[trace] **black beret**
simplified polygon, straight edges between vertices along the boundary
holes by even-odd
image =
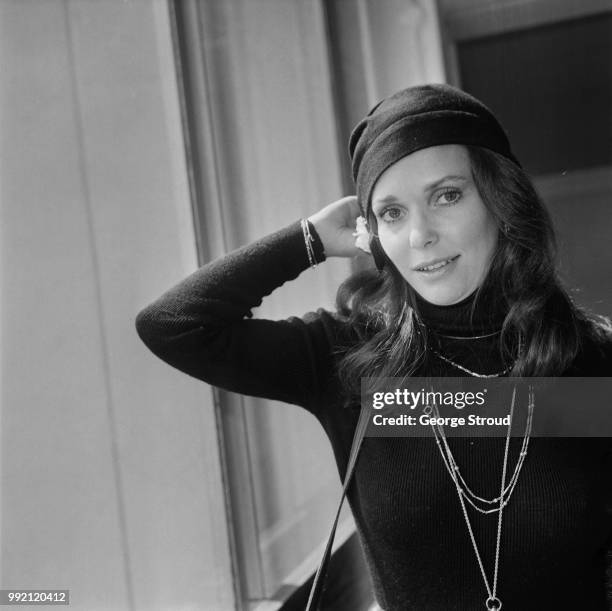
[[[371,193],[377,180],[384,171],[398,160],[420,149],[445,144],[462,144],[482,146],[498,153],[520,166],[512,152],[505,132],[493,113],[480,101],[456,87],[444,84],[430,84],[408,88],[397,92],[379,102],[353,129],[349,142],[349,148],[358,201],[365,216],[369,210]]]

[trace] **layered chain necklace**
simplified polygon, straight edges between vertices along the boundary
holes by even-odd
[[[488,595],[484,606],[490,611],[499,611],[502,607],[502,602],[497,596],[498,573],[503,509],[508,503],[515,487],[526,456],[532,428],[534,406],[535,402],[533,389],[530,384],[529,389],[528,410],[522,446],[512,476],[506,486],[506,477],[510,436],[513,420],[516,395],[516,387],[513,389],[508,427],[506,435],[500,492],[499,496],[489,499],[478,496],[470,489],[462,475],[449,446],[441,424],[432,424],[432,429],[445,466],[451,477],[456,489],[472,544]],[[498,519],[495,558],[493,580],[492,587],[487,578],[465,505],[466,500],[478,511],[483,514],[498,513]],[[436,404],[432,408],[435,417],[440,417]],[[486,505],[481,507],[478,503]]]
[[[449,364],[457,369],[466,373],[471,376],[481,378],[492,378],[504,376],[511,371],[514,365],[514,362],[500,372],[485,374],[474,371],[450,359],[431,347],[428,347],[433,354],[441,360]],[[466,337],[437,334],[441,337],[452,339],[471,340],[487,338],[498,334],[502,331],[497,331],[483,335],[472,336]],[[519,336],[518,349],[518,353],[521,353],[522,340]]]
[[[500,377],[504,375],[509,372],[513,368],[513,364],[509,366],[500,372],[495,373],[491,374],[484,374],[473,371],[459,364],[444,356],[435,350],[430,348],[433,353],[439,358],[447,363],[464,372],[474,377],[483,378],[489,378]]]

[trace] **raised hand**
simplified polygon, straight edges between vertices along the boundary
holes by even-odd
[[[327,257],[335,256],[340,257],[352,257],[364,252],[355,246],[355,236],[353,236],[357,217],[361,215],[361,210],[357,202],[357,196],[347,196],[327,205],[316,213],[307,218],[314,226],[320,237]]]

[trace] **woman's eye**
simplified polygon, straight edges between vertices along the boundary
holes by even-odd
[[[394,207],[388,207],[381,212],[379,216],[384,222],[388,223],[392,223],[398,220],[403,217],[403,212],[400,208]]]
[[[454,189],[449,189],[439,194],[437,198],[436,203],[443,206],[448,206],[453,205],[457,203],[461,197],[461,191]]]

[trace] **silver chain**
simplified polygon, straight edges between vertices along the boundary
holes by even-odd
[[[430,347],[429,349],[439,358],[458,369],[474,377],[483,378],[491,378],[500,377],[511,371],[514,366],[515,362],[514,362],[508,367],[503,370],[503,371],[491,374],[483,374],[473,371],[446,357],[437,351]],[[522,349],[522,336],[519,334],[518,343],[518,355],[520,356]]]
[[[492,500],[483,499],[472,492],[460,475],[458,467],[451,452],[442,426],[432,424],[432,429],[444,463],[454,483],[475,554],[488,595],[484,606],[490,611],[499,611],[502,607],[502,602],[497,596],[497,589],[503,508],[507,504],[518,479],[518,474],[526,456],[528,442],[531,431],[534,402],[533,390],[530,385],[528,415],[523,444],[511,482],[506,486],[506,476],[510,436],[514,412],[516,393],[516,387],[514,387],[510,411],[510,416],[505,445],[500,494]],[[498,520],[493,581],[493,588],[490,587],[474,535],[465,504],[464,497],[476,508],[484,513],[498,512]],[[475,506],[466,491],[475,498],[487,503],[499,502],[498,508],[484,511]],[[444,449],[440,443],[438,435],[443,439]],[[462,482],[465,487],[466,492],[461,487]],[[437,407],[433,406],[438,416]]]
[[[491,378],[503,376],[507,373],[512,369],[513,365],[510,366],[500,372],[491,374],[482,374],[471,370],[449,359],[430,347],[431,350],[437,357],[462,371],[469,374],[474,377],[483,378]]]
[[[440,333],[436,331],[435,334],[440,337],[448,339],[463,340],[474,340],[486,338],[491,337],[497,335],[501,333],[501,329],[490,333],[474,336],[462,336],[448,335]]]
[[[462,486],[461,491],[465,499],[470,503],[473,508],[481,513],[486,514],[497,512],[499,508],[487,509],[483,509],[476,504],[475,501],[491,505],[500,501],[499,495],[490,500],[479,496],[473,492],[461,474],[460,470],[449,447],[441,425],[437,425],[442,439],[445,445],[444,451],[442,450],[438,436],[436,434],[436,442],[441,452],[447,470],[451,476],[455,472]],[[532,388],[530,387],[527,419],[522,444],[513,474],[501,497],[505,506],[508,502],[516,484],[527,453],[532,426],[534,405]],[[436,408],[436,416],[439,415]]]

